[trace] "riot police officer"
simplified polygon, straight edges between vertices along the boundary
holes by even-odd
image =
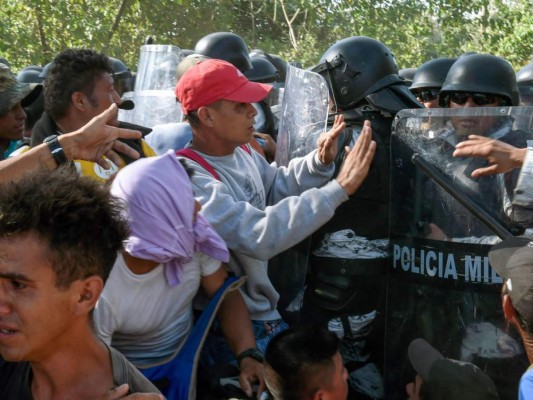
[[[517,81],[520,93],[520,104],[526,106],[533,105],[533,61],[531,63],[522,68],[516,74]]]
[[[411,67],[407,67],[409,68],[403,68],[399,70],[398,74],[402,79],[403,77],[406,86],[409,87],[411,86],[415,75],[417,71],[417,68]]]
[[[448,73],[439,96],[440,106],[452,108],[514,106],[519,105],[519,94],[514,70],[507,60],[489,54],[474,54],[461,57],[453,64]],[[489,137],[503,141],[517,147],[526,147],[528,136],[526,132],[513,130],[513,120],[509,118],[492,118],[452,117],[436,140],[442,141],[442,150],[451,154],[456,144],[472,134]],[[510,195],[505,188],[501,188],[496,177],[485,177],[473,180],[467,172],[481,167],[484,161],[473,159],[458,159],[447,164],[445,168],[451,173],[457,185],[496,218],[502,220],[509,229],[514,229],[511,219],[502,210],[502,201]],[[452,223],[448,215],[443,215],[442,219],[448,223],[449,231],[443,230],[432,224],[428,238],[445,240],[449,237],[456,237],[454,232],[460,225]],[[472,226],[471,235],[482,236],[480,228]],[[460,215],[463,213],[453,212],[452,215]],[[480,74],[480,69],[485,72]]]
[[[250,81],[254,82],[271,84],[272,86],[279,81],[279,74],[276,68],[266,56],[267,53],[260,53],[256,52],[251,55],[251,60],[253,68],[245,72],[244,74]],[[277,137],[277,119],[272,112],[270,106],[270,96],[277,96],[277,90],[273,90],[271,94],[265,99],[257,103],[252,103],[257,112],[254,127],[255,131],[268,135],[275,141]],[[261,144],[264,139],[259,138]]]
[[[427,108],[439,108],[438,99],[441,87],[445,80],[449,70],[456,60],[455,58],[438,58],[426,62],[419,67],[414,75],[410,90],[423,105]]]
[[[44,111],[44,97],[42,91],[37,98],[30,104],[23,108],[27,115],[24,125],[24,137],[28,139],[31,138],[31,132],[35,124],[39,119]],[[44,79],[40,75],[43,69],[42,67],[36,66],[27,66],[17,74],[17,81],[25,83],[33,83],[42,84]]]
[[[279,81],[279,74],[276,68],[267,58],[255,53],[256,54],[251,56],[252,69],[248,70],[244,74],[249,80],[260,83],[273,83]]]
[[[496,102],[496,106],[517,106],[519,103],[519,94],[516,77],[513,69],[510,63],[505,59],[489,54],[470,54],[461,57],[453,64],[448,73],[439,95],[439,104],[443,107],[453,107],[453,103],[461,105],[466,103],[454,101],[454,95],[459,92],[473,94],[478,93],[492,96]],[[494,102],[486,102],[471,96],[469,97],[476,106],[489,106]]]
[[[492,244],[500,239],[487,222],[490,218],[499,223],[507,235],[520,234],[511,201],[518,174],[513,172],[498,176],[472,178],[471,172],[486,165],[485,161],[473,158],[452,158],[456,144],[473,134],[500,140],[518,147],[525,147],[529,134],[513,128],[514,121],[507,112],[497,113],[488,109],[519,105],[519,97],[515,73],[509,62],[497,56],[486,54],[471,54],[460,57],[450,68],[439,95],[439,102],[442,107],[464,110],[440,119],[439,130],[420,146],[439,174],[449,178],[455,190],[463,194],[469,204],[476,205],[485,212],[475,215],[469,211],[447,192],[427,178],[419,180],[414,189],[420,200],[415,212],[405,212],[404,201],[401,205],[403,214],[410,214],[413,226],[421,221],[428,221],[428,232],[420,232],[411,249],[418,254],[430,247],[441,254],[454,255],[459,259],[468,259],[461,252],[483,256],[483,244]],[[400,318],[391,318],[388,325],[397,332],[398,349],[402,348],[401,344],[415,335],[422,336],[448,355],[478,365],[492,378],[499,381],[498,390],[501,398],[515,398],[517,374],[513,369],[520,364],[520,350],[517,342],[503,334],[503,322],[498,311],[498,284],[485,278],[485,286],[464,278],[469,274],[460,268],[467,268],[458,262],[457,279],[451,286],[443,276],[419,276],[421,286],[406,280],[396,283],[391,303],[404,305],[402,319],[412,322],[401,325]],[[400,350],[393,351],[396,359],[401,359]],[[508,345],[505,350],[499,345],[505,341]],[[399,314],[400,306],[395,306],[394,311]]]
[[[227,61],[234,65],[243,73],[251,69],[252,65],[247,46],[242,37],[233,33],[227,32],[214,32],[203,37],[195,44],[194,52],[208,57]]]
[[[110,57],[108,58],[111,60],[113,72],[112,77],[114,81],[114,87],[116,92],[122,97],[124,93],[133,91],[133,76],[130,69],[126,65],[124,62],[116,58]]]
[[[251,59],[258,57],[265,58],[276,68],[278,75],[276,82],[281,83],[280,87],[285,81],[286,76],[287,72],[287,62],[280,57],[274,54],[271,54],[263,50],[259,49],[253,49],[249,54]]]
[[[309,285],[304,298],[302,318],[319,323],[326,323],[342,338],[341,351],[351,378],[351,382],[358,382],[355,386],[356,390],[369,398],[383,398],[383,386],[381,377],[383,338],[382,320],[386,270],[390,260],[387,249],[389,214],[390,133],[394,116],[401,109],[422,107],[406,86],[404,79],[400,78],[394,56],[386,45],[373,38],[359,36],[344,39],[336,43],[327,50],[313,69],[324,77],[328,84],[334,108],[344,115],[347,127],[341,139],[344,145],[351,146],[358,135],[365,120],[371,121],[374,139],[377,144],[377,150],[367,178],[358,192],[336,211],[335,215],[312,239],[313,254],[310,261]],[[342,151],[337,158],[337,164],[341,165],[344,155]]]

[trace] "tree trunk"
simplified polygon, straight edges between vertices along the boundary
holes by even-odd
[[[115,18],[115,20],[109,34],[108,41],[108,43],[110,43],[112,38],[118,27],[123,14],[124,13],[129,2],[129,0],[122,0],[120,7]]]

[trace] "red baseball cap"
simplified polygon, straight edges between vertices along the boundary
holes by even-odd
[[[211,59],[202,61],[190,68],[179,80],[175,90],[176,96],[181,103],[182,110],[184,114],[197,110],[201,107],[211,104],[219,100],[227,100],[239,102],[252,103],[257,102],[265,98],[273,87],[269,85],[253,82],[251,82],[234,66],[228,62],[216,59]]]

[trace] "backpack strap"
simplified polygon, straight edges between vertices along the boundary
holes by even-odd
[[[220,181],[220,178],[218,174],[212,166],[199,154],[195,151],[186,147],[175,152],[176,156],[180,156],[194,161],[202,166],[206,170],[216,179]],[[241,145],[240,148],[242,149],[251,156],[252,156],[250,147],[247,145]]]
[[[251,150],[249,146],[249,145],[244,144],[239,147],[241,148],[245,151],[251,156],[252,154],[251,155]]]
[[[189,159],[199,164],[207,171],[217,180],[220,181],[220,178],[218,174],[210,164],[201,156],[193,150],[186,148],[176,151],[175,155]]]

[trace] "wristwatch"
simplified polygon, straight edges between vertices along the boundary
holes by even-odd
[[[264,360],[263,354],[257,349],[255,348],[252,348],[245,350],[242,352],[237,356],[237,360],[239,364],[244,358],[250,357],[256,360],[257,361],[262,363]]]
[[[43,143],[47,144],[52,155],[54,159],[58,166],[62,165],[68,161],[65,154],[63,149],[60,144],[58,140],[58,135],[51,135],[44,139]]]

